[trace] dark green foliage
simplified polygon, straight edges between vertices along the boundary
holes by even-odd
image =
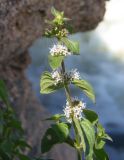
[[[92,124],[96,124],[98,121],[98,115],[93,111],[88,109],[84,109],[83,112],[85,116]]]
[[[67,138],[68,140],[69,134],[69,126],[67,124],[63,123],[58,123],[53,125],[52,124],[51,128],[48,129],[45,134],[42,140],[41,145],[41,149],[42,153],[48,152],[53,146],[54,145],[59,143],[63,143],[66,142]]]
[[[15,113],[10,105],[9,98],[4,82],[1,79],[0,82],[0,102],[2,103],[0,107],[0,160],[13,160],[17,158],[18,156],[19,160],[29,160],[29,158],[25,155],[23,153],[26,148],[30,148],[30,147],[26,142],[24,138],[24,132],[21,126],[21,124],[19,120],[16,117]]]

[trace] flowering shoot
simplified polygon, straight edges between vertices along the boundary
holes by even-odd
[[[66,143],[70,145],[77,151],[77,159],[82,160],[82,157],[87,160],[94,160],[96,159],[101,160],[101,156],[103,160],[109,160],[108,156],[104,150],[105,139],[111,140],[111,138],[106,134],[104,129],[99,122],[98,114],[93,111],[86,108],[86,104],[77,98],[71,98],[71,85],[73,85],[79,89],[90,99],[95,103],[95,95],[92,86],[85,80],[81,78],[80,74],[77,69],[73,69],[69,71],[66,68],[65,64],[66,56],[70,57],[74,55],[79,55],[79,42],[68,39],[68,35],[70,31],[66,22],[68,19],[64,17],[64,12],[57,11],[53,7],[51,11],[54,17],[53,20],[49,21],[50,27],[50,31],[48,28],[45,34],[48,37],[52,37],[56,38],[58,42],[50,48],[49,60],[49,64],[51,68],[52,72],[44,72],[41,78],[40,85],[41,88],[40,93],[47,94],[55,92],[63,88],[65,92],[66,98],[66,104],[63,109],[64,114],[57,114],[47,119],[47,120],[51,120],[55,122],[54,124],[52,123],[51,127],[47,129],[47,130],[43,138],[41,147],[42,153],[48,152],[55,144],[62,143]],[[72,130],[74,133],[74,139],[71,138],[72,134]],[[59,105],[62,106],[62,104]],[[81,155],[84,154],[84,156]]]
[[[67,100],[65,108],[63,110],[68,122],[71,123],[73,119],[73,117],[79,120],[83,119],[82,118],[82,113],[84,108],[86,108],[86,104],[76,98],[72,99],[72,105],[71,107],[69,103]]]
[[[51,56],[67,56],[73,54],[67,50],[69,49],[64,45],[60,44],[55,44],[57,45],[53,44],[55,45],[51,48],[50,47],[50,52]]]

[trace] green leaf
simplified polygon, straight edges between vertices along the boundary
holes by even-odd
[[[32,149],[31,148],[31,146],[29,144],[28,145],[26,141],[22,139],[23,140],[20,139],[16,141],[16,146],[18,146],[25,149],[26,148]]]
[[[49,120],[58,121],[62,118],[66,116],[63,114],[56,114],[52,116],[51,117],[46,119],[47,120]]]
[[[12,119],[8,124],[8,126],[13,128],[14,130],[14,128],[17,129],[22,130],[21,123],[21,122],[16,119]]]
[[[61,40],[73,54],[78,55],[79,53],[79,43],[74,41],[72,41],[64,37],[62,37]]]
[[[95,148],[98,149],[102,149],[104,147],[105,143],[106,142],[101,139],[102,138],[97,137],[95,144]]]
[[[62,14],[60,13],[62,12],[60,12],[53,7],[51,9],[51,13],[56,17]]]
[[[96,159],[94,160],[109,160],[109,158],[107,154],[104,149],[100,149],[98,150],[94,148],[95,157]]]
[[[81,121],[81,126],[84,133],[86,137],[88,144],[86,151],[86,160],[91,160],[93,156],[93,149],[95,142],[95,131],[93,125],[90,123],[91,122],[86,119],[85,119]]]
[[[85,80],[76,80],[76,79],[72,81],[72,85],[73,84],[78,87],[82,90],[83,90],[83,91],[95,104],[95,96],[92,86]]]
[[[83,133],[79,122],[76,118],[73,118],[74,124],[77,131],[79,135],[81,140],[80,145],[81,146],[82,146],[84,153],[86,150],[86,146]]]
[[[8,154],[8,153],[3,151],[1,147],[0,150],[0,160],[10,160],[12,159],[10,154]],[[1,159],[1,158],[2,158],[3,159]]]
[[[92,124],[96,124],[98,121],[98,116],[94,111],[87,109],[83,109],[83,112],[85,116]]]
[[[43,137],[41,145],[41,149],[42,153],[48,152],[55,144],[60,143],[66,142],[67,137],[68,139],[69,133],[69,126],[67,124],[61,123],[57,123],[59,124],[52,125],[52,127],[48,129]]]
[[[0,98],[8,107],[9,103],[9,101],[8,98],[9,100],[7,90],[5,84],[3,80],[0,80]]]
[[[65,141],[69,135],[69,128],[70,128],[67,124],[61,123],[56,124],[52,125],[52,127],[55,132],[57,136],[58,138],[59,136],[59,142],[61,143]]]
[[[105,133],[103,138],[109,140],[113,142],[112,138],[107,134]]]
[[[64,56],[53,56],[49,55],[48,59],[49,57],[49,62],[50,66],[53,70],[56,69],[61,66],[61,63],[64,58]]]
[[[51,74],[48,72],[44,72],[41,78],[40,85],[40,89],[41,87],[40,93],[44,94],[48,94],[54,92],[63,87],[63,84],[61,84],[55,85],[54,83],[54,79],[52,79]]]
[[[19,154],[18,156],[20,160],[29,160],[31,159],[27,156],[23,154]]]
[[[105,129],[103,127],[100,123],[98,123],[97,128],[97,133],[98,137],[102,138],[103,139],[107,139],[111,141],[113,141],[111,137],[107,134],[105,133]]]

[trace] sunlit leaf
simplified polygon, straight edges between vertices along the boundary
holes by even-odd
[[[61,66],[61,63],[64,58],[64,56],[53,56],[49,55],[49,63],[50,65],[53,70],[56,69]]]
[[[44,72],[41,78],[40,83],[40,89],[41,87],[40,93],[44,94],[48,94],[54,92],[63,87],[63,84],[54,85],[56,84],[54,84],[54,80],[52,78],[50,73],[48,72]]]
[[[79,121],[75,118],[73,118],[74,124],[75,127],[80,137],[81,141],[80,142],[80,146],[82,146],[84,153],[86,150],[86,146],[84,138],[83,132],[80,125]],[[78,141],[78,140],[77,139],[77,141]]]
[[[95,142],[95,131],[93,125],[90,123],[91,122],[86,119],[85,119],[81,121],[81,126],[86,137],[88,144],[86,150],[86,160],[91,160],[93,156],[93,149]]]
[[[61,13],[61,12],[57,10],[53,7],[51,9],[51,13],[56,17],[62,14]]]
[[[100,150],[94,149],[95,156],[95,160],[109,160],[109,158],[107,154],[104,149],[98,149]]]
[[[97,133],[100,138],[105,139],[112,141],[113,141],[111,137],[107,134],[105,133],[105,129],[103,127],[100,123],[98,123],[97,128]]]
[[[95,96],[92,86],[85,80],[76,80],[76,79],[72,81],[72,85],[73,84],[81,89],[95,104]]]
[[[75,41],[70,40],[64,37],[62,38],[61,39],[61,40],[73,54],[78,55],[79,53],[79,43]]]
[[[95,144],[95,148],[98,149],[102,149],[104,147],[105,143],[105,141],[98,137],[97,138]]]

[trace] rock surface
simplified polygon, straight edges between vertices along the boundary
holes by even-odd
[[[105,11],[105,0],[51,0],[0,0],[0,79],[5,80],[7,86],[10,92],[10,98],[13,105],[17,113],[21,120],[26,133],[27,138],[29,142],[33,147],[32,155],[39,153],[38,149],[39,141],[45,130],[49,124],[45,124],[42,120],[49,115],[42,105],[41,107],[40,104],[32,91],[30,83],[25,76],[25,70],[31,61],[29,56],[27,52],[28,47],[38,38],[42,36],[45,26],[44,20],[51,18],[50,11],[51,5],[60,10],[64,10],[66,17],[72,18],[72,23],[75,29],[75,32],[80,31],[85,31],[89,30],[94,29],[103,18]],[[56,159],[54,160],[61,160],[63,159],[74,160],[76,159],[75,155],[73,151],[67,147],[63,146],[55,147],[53,151],[48,154]]]

